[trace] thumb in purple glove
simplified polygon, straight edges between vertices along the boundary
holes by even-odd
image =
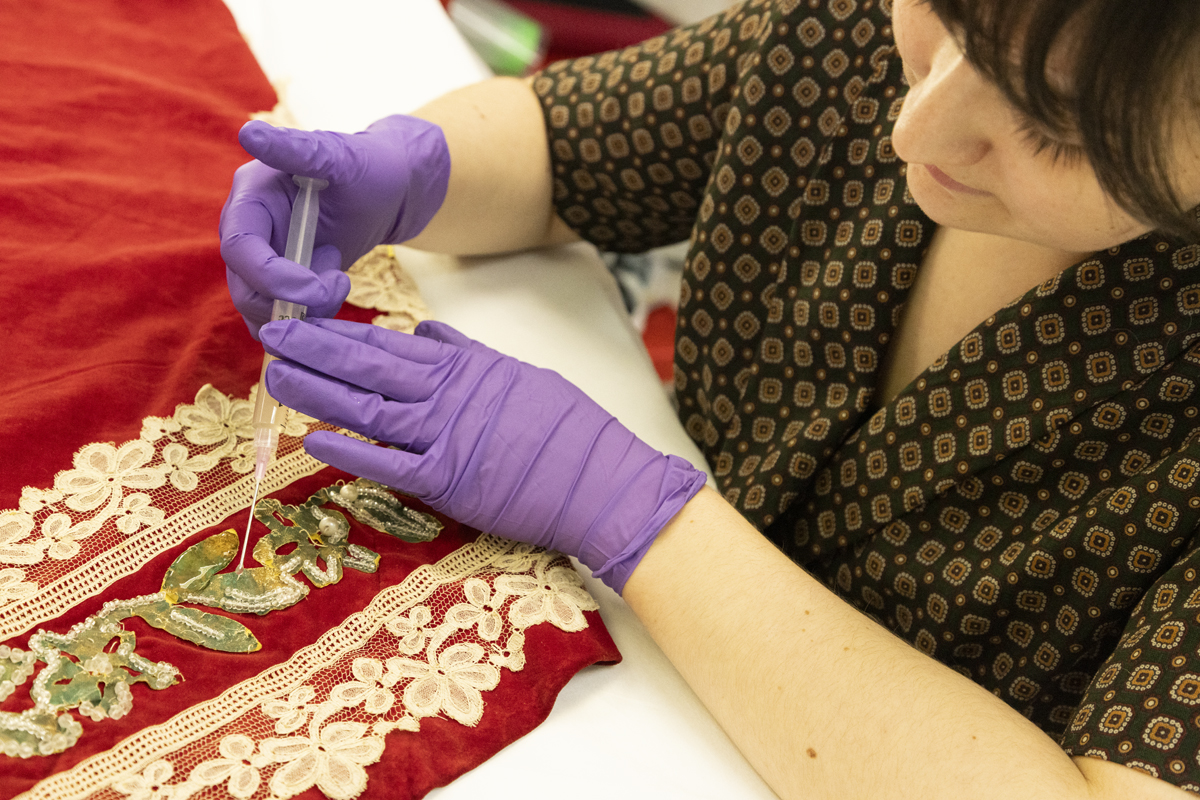
[[[350,281],[341,272],[378,244],[399,243],[419,234],[443,204],[448,183],[451,158],[440,127],[419,118],[396,115],[375,122],[364,131],[356,134],[277,128],[263,122],[248,122],[239,133],[240,144],[257,159],[238,168],[220,220],[221,253],[226,263],[230,294],[253,333],[270,318],[272,300],[279,298],[308,306],[311,317],[333,316],[347,295]],[[303,175],[329,181],[320,198],[320,213],[311,272],[283,258],[295,191],[292,175]]]
[[[328,432],[311,433],[304,442],[309,454],[340,468],[406,492],[467,525],[576,556],[619,593],[663,526],[703,487],[706,476],[683,459],[653,450],[562,376],[503,355],[440,323],[422,322],[414,336],[336,319],[309,323],[290,321],[267,324],[261,331],[264,347],[281,359],[268,368],[267,383],[271,395],[292,408],[394,446],[387,449]]]

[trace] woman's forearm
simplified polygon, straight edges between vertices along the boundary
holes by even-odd
[[[1072,760],[1043,732],[985,689],[916,650],[841,600],[779,552],[713,491],[705,489],[666,527],[626,585],[624,596],[663,650],[759,773],[782,798],[921,798],[927,800],[974,798],[1054,799],[1183,796],[1180,790],[1126,768],[1086,759]]]
[[[576,237],[554,213],[552,201],[552,180],[548,145],[539,101],[527,82],[511,78],[496,78],[449,93],[413,113],[442,127],[450,152],[451,170],[445,203],[420,235],[407,243],[416,248],[459,255],[507,252],[573,241]]]

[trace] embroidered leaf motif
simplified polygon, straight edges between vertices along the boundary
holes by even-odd
[[[442,524],[432,515],[409,508],[394,494],[378,483],[361,478],[339,488],[331,487],[325,491],[329,500],[343,506],[359,521],[380,531],[411,543],[432,541],[443,528]]]
[[[0,753],[24,758],[61,752],[75,744],[83,730],[67,711],[74,708],[93,720],[118,719],[127,714],[132,706],[131,683],[144,683],[154,689],[165,689],[179,680],[179,672],[169,663],[151,661],[135,653],[136,638],[134,633],[123,628],[121,622],[133,614],[135,607],[161,601],[161,594],[124,601],[110,601],[97,613],[63,634],[42,631],[30,637],[28,653],[0,647],[0,654],[15,666],[3,666],[0,676],[19,684],[33,669],[36,661],[46,664],[34,680],[30,692],[36,706],[20,713],[0,712]]]
[[[131,683],[145,683],[155,689],[163,689],[175,683],[180,673],[170,664],[151,661],[135,653],[136,635],[119,624],[132,613],[131,604],[107,608],[99,614],[89,618],[66,634],[42,632],[30,637],[30,649],[47,665],[35,678],[31,693],[39,705],[50,711],[79,708],[82,713],[97,721],[107,717],[115,719],[125,715],[132,706]]]
[[[219,615],[188,607],[174,605],[165,600],[134,608],[134,613],[153,626],[180,638],[213,650],[232,653],[249,653],[261,649],[261,644],[250,630],[235,620]]]
[[[214,576],[230,564],[238,552],[239,540],[235,531],[230,529],[210,537],[190,547],[175,560],[164,575],[162,590],[168,603],[177,603],[181,592],[199,592],[208,586]]]

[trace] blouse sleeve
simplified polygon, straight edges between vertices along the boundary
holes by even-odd
[[[1063,747],[1070,755],[1094,757],[1126,765],[1195,793],[1200,793],[1200,652],[1200,543],[1194,537],[1184,556],[1174,563],[1144,595],[1130,617],[1115,649],[1095,674],[1063,738]],[[1194,474],[1199,465],[1184,464]]]
[[[762,33],[769,30],[776,3],[751,0],[720,14],[619,51],[554,63],[533,77],[533,88],[542,100],[551,151],[555,206],[560,217],[582,237],[608,251],[638,252],[689,238],[735,89],[738,67],[753,57]]]

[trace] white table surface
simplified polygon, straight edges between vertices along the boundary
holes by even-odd
[[[699,702],[621,599],[581,569],[624,660],[620,665],[586,668],[568,683],[546,722],[476,769],[429,795],[432,800],[568,796],[574,800],[628,798],[751,800],[774,797]],[[576,245],[555,250],[484,259],[458,259],[401,249],[401,262],[413,273],[435,317],[502,351],[557,371],[573,381],[650,444],[703,465],[699,452],[683,431],[623,307],[615,282],[592,247]],[[226,0],[271,81],[286,85],[286,101],[302,127],[353,131],[386,114],[410,110],[441,93],[487,76],[486,71],[461,40],[434,0]]]

